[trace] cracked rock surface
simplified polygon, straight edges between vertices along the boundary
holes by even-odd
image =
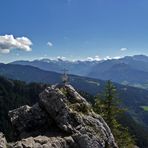
[[[5,147],[14,148],[107,148],[105,147],[112,148],[116,148],[118,147],[115,142],[114,138],[108,126],[101,116],[98,115],[93,112],[89,103],[70,85],[61,85],[57,84],[47,88],[40,94],[40,101],[31,107],[26,105],[14,110],[9,111],[9,115],[14,131],[13,133],[14,141],[8,144],[3,134],[0,132],[0,148],[7,148]]]

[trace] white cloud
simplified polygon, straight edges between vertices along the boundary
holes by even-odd
[[[107,56],[102,60],[107,60],[118,59],[123,58],[119,56],[113,57]]]
[[[0,36],[0,52],[3,53],[8,53],[13,49],[17,49],[26,51],[30,51],[32,50],[30,46],[32,45],[32,44],[31,40],[26,37],[18,37],[16,38],[12,35],[3,35],[5,36]]]
[[[124,51],[128,50],[128,48],[121,48],[120,51]]]
[[[87,60],[90,61],[100,61],[102,59],[97,55],[94,57],[87,57]]]
[[[49,42],[46,44],[50,47],[54,46],[53,45],[53,43]]]
[[[122,57],[118,56],[114,57],[107,56],[104,58],[103,59],[101,58],[97,55],[94,57],[87,57],[87,59],[85,60],[90,61],[96,61],[107,60],[116,59],[120,59]]]

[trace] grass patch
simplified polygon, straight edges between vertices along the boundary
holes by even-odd
[[[100,83],[96,82],[97,81],[92,81],[86,80],[86,82],[90,83],[88,84],[93,84],[99,86],[100,86]]]
[[[141,107],[144,111],[148,111],[148,106],[141,106]]]

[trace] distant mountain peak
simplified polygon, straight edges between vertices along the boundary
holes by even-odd
[[[135,55],[131,56],[126,56],[120,59],[130,60],[128,59],[132,60],[130,59],[134,60],[143,61],[148,61],[148,56],[146,55],[141,55],[143,54],[139,55]]]
[[[146,61],[147,63],[148,59],[148,56],[144,55],[136,55],[132,57],[134,58],[133,59],[141,61]]]

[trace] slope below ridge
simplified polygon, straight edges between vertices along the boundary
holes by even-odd
[[[36,67],[31,66],[27,65],[23,65],[7,64],[0,64],[0,74],[9,78],[10,78],[18,80],[22,80],[28,82],[42,82],[46,83],[48,79],[48,81],[52,82],[50,83],[54,83],[58,81],[59,81],[60,77],[58,73],[49,71],[44,71]]]
[[[99,78],[99,75],[101,75],[110,69],[117,64],[117,65],[120,64],[124,63],[124,62],[117,59],[112,59],[110,60],[102,61],[102,62],[97,64],[93,66],[92,70],[87,74],[87,76],[95,78]]]
[[[148,62],[148,56],[146,55],[134,55],[133,58],[134,59],[138,61]]]
[[[117,63],[119,64],[114,64],[108,69],[104,71],[99,70],[99,67],[98,70],[96,73],[93,73],[93,72],[88,75],[91,76],[95,78],[98,78],[104,80],[111,80],[115,82],[122,83],[122,82],[135,83],[144,83],[148,82],[148,72],[143,71],[139,70],[138,70],[127,64],[123,63]]]
[[[138,55],[136,55],[132,57],[127,56],[129,57],[125,57],[118,60],[126,64],[127,64],[133,68],[139,70],[143,71],[148,72],[148,57],[147,56],[143,56],[145,57]]]
[[[141,71],[134,68],[133,68],[127,64],[121,63],[120,64],[116,64],[114,65],[108,70],[103,73],[105,75],[103,76],[107,78],[105,79],[111,79],[116,82],[120,82],[120,83],[124,81],[126,81],[132,83],[141,83],[148,82],[148,72]]]

